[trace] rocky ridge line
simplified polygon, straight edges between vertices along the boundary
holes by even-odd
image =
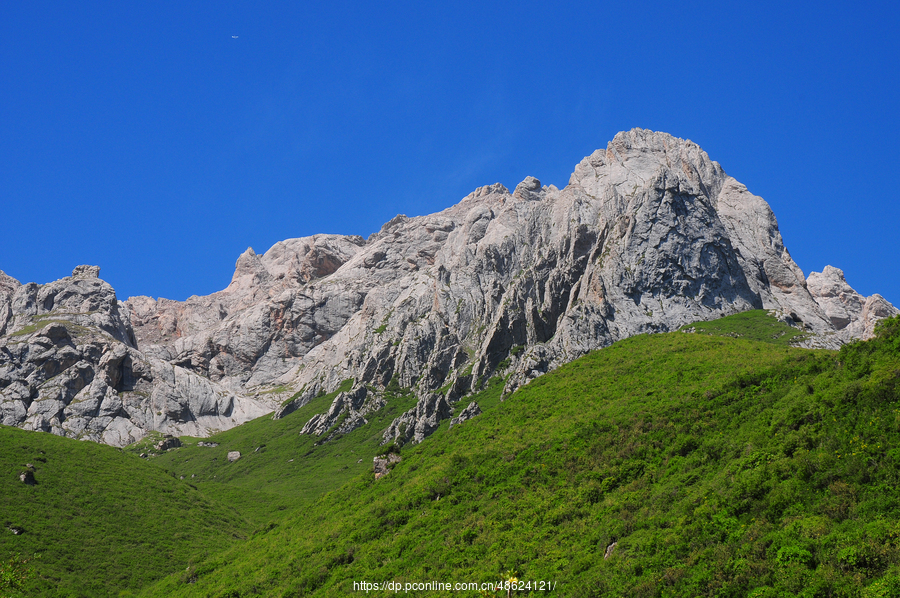
[[[207,396],[230,397],[245,416],[270,410],[282,417],[315,397],[347,385],[328,411],[310,419],[304,431],[315,434],[349,432],[392,396],[389,387],[416,394],[419,403],[385,430],[385,440],[419,441],[462,408],[459,401],[500,375],[507,393],[538,376],[589,351],[638,333],[670,331],[693,321],[712,319],[749,309],[775,309],[812,334],[810,346],[832,347],[870,334],[876,321],[898,311],[878,295],[865,299],[848,286],[840,271],[830,267],[806,279],[788,254],[769,205],[727,174],[695,144],[663,133],[637,129],[623,133],[579,163],[564,190],[528,177],[511,192],[501,184],[482,187],[440,213],[412,218],[397,216],[368,238],[324,234],[282,241],[260,256],[250,249],[239,257],[231,284],[221,292],[180,302],[136,296],[121,304],[106,298],[110,342],[99,344],[94,361],[85,360],[95,372],[105,355],[125,351],[139,367],[149,398],[165,395],[172,406],[161,420],[151,403],[138,408],[127,437],[146,429],[175,430],[190,425],[195,436],[214,428],[200,422],[211,409],[193,404],[176,383],[157,391],[165,367],[196,386],[208,384]],[[41,386],[23,382],[37,366],[12,371],[9,364],[36,363],[28,353],[0,363],[0,401],[6,422],[71,434],[65,408],[56,422],[8,407],[17,398],[8,391],[19,381],[33,394]],[[0,333],[5,344],[22,330],[28,316],[7,299],[18,292],[18,282],[0,275]],[[106,373],[108,389],[123,384]],[[126,387],[116,395],[136,396]],[[214,424],[225,428],[228,417]]]

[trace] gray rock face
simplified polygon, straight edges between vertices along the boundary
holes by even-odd
[[[399,440],[403,442],[419,442],[436,430],[441,422],[451,416],[453,408],[449,400],[441,393],[430,393],[419,399],[416,406],[412,409],[395,419],[384,433],[385,442],[392,440]]]
[[[879,296],[861,298],[832,268],[807,280],[788,254],[769,206],[722,170],[696,144],[661,133],[636,129],[622,133],[579,163],[564,190],[528,177],[511,192],[500,183],[479,188],[443,212],[411,218],[399,214],[370,237],[319,235],[280,242],[260,256],[250,248],[238,258],[233,279],[224,291],[182,302],[135,296],[121,305],[93,267],[78,267],[72,278],[46,285],[22,284],[0,273],[0,350],[0,413],[4,422],[119,444],[150,429],[197,435],[236,424],[267,410],[283,416],[350,379],[352,391],[337,395],[328,411],[310,419],[303,431],[319,435],[351,431],[394,394],[385,390],[392,385],[416,394],[419,402],[387,428],[384,439],[421,440],[452,415],[456,402],[502,375],[507,392],[589,351],[639,333],[660,332],[754,308],[772,309],[814,334],[811,346],[833,347],[870,334],[876,320],[897,311]]]
[[[812,272],[807,280],[808,289],[834,327],[838,338],[845,343],[855,339],[867,339],[873,336],[874,327],[878,320],[897,315],[900,311],[878,294],[867,297],[861,295],[849,286],[842,270],[827,265],[821,273]]]
[[[354,297],[342,328],[304,355],[299,366],[283,377],[299,387],[329,390],[346,378],[383,388],[391,378],[416,391],[420,404],[393,422],[385,437],[417,441],[431,432],[460,398],[482,387],[492,376],[509,375],[506,392],[580,355],[637,333],[670,331],[692,321],[712,319],[749,309],[766,308],[790,314],[793,322],[816,334],[817,346],[838,347],[844,340],[807,288],[806,279],[785,248],[770,206],[724,172],[695,144],[660,133],[636,130],[619,134],[608,146],[581,161],[566,188],[544,187],[531,176],[510,193],[501,184],[481,188],[439,214],[413,218],[399,216],[389,222],[350,260],[316,287],[321,294]]]
[[[165,435],[163,439],[158,442],[155,447],[156,451],[162,452],[174,448],[178,448],[182,446],[181,441],[177,438],[170,435]]]
[[[334,235],[317,235],[279,242],[260,257],[250,248],[238,258],[233,279],[225,290],[203,297],[194,296],[183,302],[134,296],[127,300],[137,341],[147,354],[191,370],[227,388],[240,393],[272,383],[298,364],[297,360],[343,325],[347,313],[358,299],[354,294],[338,297],[317,292],[313,282],[334,273],[366,244],[361,237]],[[274,410],[281,396],[268,394],[256,397]]]
[[[328,412],[314,416],[308,421],[300,433],[320,436],[330,431],[329,436],[323,440],[327,441],[336,434],[344,434],[368,423],[364,416],[385,406],[384,400],[379,397],[371,395],[364,386],[360,386],[350,391],[341,393],[333,400]]]
[[[79,265],[74,268],[72,275],[73,278],[91,278],[95,279],[99,278],[100,266],[83,265]]]
[[[4,274],[0,278],[0,314],[5,334],[0,337],[0,419],[4,424],[123,446],[142,438],[150,429],[179,434],[205,435],[215,429],[226,429],[267,412],[264,406],[222,388],[194,373],[138,351],[127,310],[123,309],[112,288],[98,277],[99,267],[78,266],[71,276],[45,285],[20,284]]]

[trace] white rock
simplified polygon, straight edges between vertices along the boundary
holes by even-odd
[[[808,289],[837,331],[837,336],[845,342],[855,339],[867,339],[873,337],[875,324],[880,320],[900,313],[897,309],[878,294],[867,298],[861,295],[849,286],[842,270],[827,265],[821,273],[812,272],[807,280]]]

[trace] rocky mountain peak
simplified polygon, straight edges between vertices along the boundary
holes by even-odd
[[[269,281],[270,277],[268,272],[262,263],[260,258],[254,251],[252,247],[248,247],[246,251],[240,255],[235,265],[235,272],[229,285],[225,290],[231,292],[243,290],[247,290],[253,287],[257,287]]]
[[[853,291],[835,267],[806,278],[788,253],[769,205],[727,174],[693,142],[641,128],[624,132],[577,164],[564,190],[528,177],[511,192],[499,183],[481,187],[441,212],[417,217],[396,216],[368,238],[326,234],[281,241],[260,256],[249,247],[237,260],[231,282],[223,291],[182,301],[134,297],[119,305],[111,288],[91,270],[76,268],[76,276],[40,286],[0,276],[0,334],[8,353],[0,353],[0,400],[4,422],[121,443],[150,429],[200,435],[213,428],[222,429],[269,410],[282,417],[322,393],[344,388],[327,412],[313,418],[304,429],[318,435],[343,421],[338,433],[360,425],[394,393],[417,396],[417,405],[393,421],[384,438],[420,441],[469,402],[460,400],[489,384],[503,384],[505,393],[587,352],[635,334],[670,331],[688,323],[760,308],[777,310],[809,333],[809,346],[830,347],[871,334],[876,321],[898,311],[878,295],[866,298]],[[46,329],[50,314],[62,324]],[[43,367],[45,352],[55,365]]]
[[[118,301],[111,286],[100,278],[97,266],[78,266],[72,276],[42,285],[31,283],[20,285],[8,277],[0,282],[0,382],[0,420],[4,424],[123,446],[139,439],[150,430],[206,435],[211,428],[229,428],[266,412],[261,406],[214,384],[195,373],[139,352],[129,316],[131,310]]]
[[[479,187],[461,200],[460,205],[472,202],[478,200],[479,198],[491,196],[500,197],[504,197],[509,195],[508,189],[500,183],[493,183],[495,184]]]
[[[516,186],[513,196],[523,200],[530,201],[540,200],[541,198],[540,192],[542,188],[541,183],[536,177],[529,176]]]
[[[75,267],[72,273],[72,278],[99,278],[100,266],[80,265]]]

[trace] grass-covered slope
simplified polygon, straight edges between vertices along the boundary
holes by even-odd
[[[330,439],[298,433],[313,415],[327,411],[336,395],[351,388],[349,380],[336,391],[319,397],[282,419],[274,420],[266,416],[204,439],[181,437],[184,446],[150,458],[152,462],[180,478],[184,477],[205,493],[237,509],[258,528],[268,526],[288,514],[304,508],[327,492],[337,489],[353,478],[372,471],[373,457],[383,451],[383,432],[395,418],[415,405],[417,399],[405,389],[393,388],[386,393],[387,406],[367,416],[368,423],[345,435],[336,435]],[[466,400],[477,400],[484,410],[498,404],[503,382],[497,377],[488,388]],[[137,453],[147,450],[151,444],[138,443],[127,450]],[[239,451],[242,457],[232,464],[227,461],[229,451]],[[198,443],[216,443],[218,447],[202,446]]]
[[[698,322],[681,327],[682,331],[711,336],[725,336],[750,340],[755,340],[783,346],[789,346],[806,338],[807,334],[778,320],[768,310],[751,310],[715,320]]]
[[[185,482],[180,481],[143,460],[112,447],[3,426],[0,431],[0,554],[3,558],[2,573],[7,572],[9,563],[29,561],[23,570],[31,569],[19,596],[118,596],[121,591],[138,589],[167,574],[187,568],[192,557],[202,558],[243,536],[249,526],[235,511],[215,504]],[[34,485],[22,482],[19,475],[30,470],[32,464]],[[0,596],[13,584],[7,580],[6,587],[0,581]]]
[[[179,579],[191,581],[191,563],[227,548],[231,543],[272,525],[364,472],[370,472],[384,431],[392,419],[415,404],[415,399],[402,389],[396,389],[389,398],[389,405],[371,416],[367,425],[327,442],[298,432],[313,414],[326,411],[337,393],[350,387],[319,397],[288,417],[276,421],[266,416],[201,441],[219,446],[200,446],[201,439],[182,437],[183,447],[159,454],[153,449],[161,435],[155,434],[123,451],[110,447],[0,426],[0,464],[7,475],[0,488],[0,596],[20,585],[18,596],[116,596],[142,587],[168,573],[178,572]],[[485,407],[496,403],[501,387],[495,385],[479,397]],[[29,469],[26,464],[34,465],[35,486],[23,483],[18,476]],[[227,453],[236,450],[243,454],[237,462],[228,462]],[[148,461],[137,457],[143,452],[152,455]]]
[[[394,418],[415,404],[415,399],[407,395],[391,396],[387,406],[367,418],[369,423],[347,434],[322,443],[323,438],[298,433],[314,414],[327,411],[337,393],[349,389],[349,384],[345,384],[335,392],[318,397],[300,409],[277,421],[265,416],[205,439],[182,437],[183,447],[151,457],[151,462],[179,478],[183,477],[207,494],[237,509],[257,527],[265,526],[283,515],[299,509],[363,472],[371,470],[373,458],[378,450],[383,431]],[[230,451],[241,452],[240,459],[232,463],[226,459]],[[139,453],[146,449],[139,444],[128,449]],[[200,446],[199,442],[218,446]]]
[[[367,471],[303,511],[191,569],[190,583],[175,575],[145,591],[146,596],[342,596],[353,592],[353,582],[489,582],[513,572],[521,581],[555,582],[557,596],[665,596],[894,595],[900,588],[900,405],[900,319],[880,328],[880,338],[832,352],[800,350],[767,342],[684,333],[635,337],[589,355],[527,385],[492,410],[449,430],[443,428],[421,445],[403,448],[403,461],[378,482]]]

